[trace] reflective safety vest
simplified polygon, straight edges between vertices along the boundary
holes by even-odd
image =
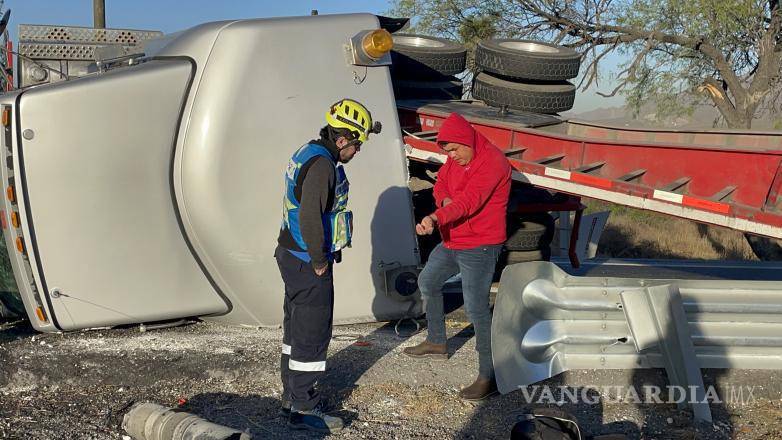
[[[305,144],[293,155],[288,164],[285,175],[286,187],[283,208],[283,218],[282,229],[287,228],[298,245],[304,252],[291,251],[294,255],[303,260],[309,262],[310,258],[306,251],[307,247],[300,230],[300,201],[295,198],[295,189],[302,167],[311,159],[317,156],[322,156],[326,158],[334,165],[336,181],[334,200],[332,209],[322,215],[325,241],[330,244],[330,252],[334,253],[350,245],[352,236],[352,212],[347,210],[349,184],[343,166],[337,163],[329,151],[323,146],[316,144]]]

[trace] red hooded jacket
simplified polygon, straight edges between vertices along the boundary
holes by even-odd
[[[445,247],[451,249],[466,249],[489,245],[505,243],[506,237],[506,213],[510,189],[511,168],[504,154],[479,133],[460,114],[452,113],[443,123],[437,138],[437,144],[453,142],[469,146],[475,151],[472,160],[465,166],[461,166],[449,157],[439,171],[434,189],[434,196],[438,208],[435,212]],[[450,198],[452,202],[443,208],[442,203],[445,198]]]

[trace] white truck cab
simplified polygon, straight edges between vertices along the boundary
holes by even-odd
[[[349,207],[354,213],[354,240],[335,269],[335,322],[353,322],[404,317],[420,312],[420,296],[405,286],[419,264],[406,161],[386,57],[365,57],[360,42],[380,25],[372,14],[343,15],[228,21],[205,24],[147,44],[146,54],[125,67],[93,73],[76,79],[27,88],[0,96],[5,163],[0,169],[8,191],[2,207],[4,235],[21,297],[33,326],[40,331],[61,331],[199,316],[234,324],[253,326],[278,326],[282,316],[283,287],[273,255],[280,226],[286,162],[297,148],[318,135],[328,106],[344,97],[361,101],[384,126],[382,133],[372,137],[346,169],[351,186]]]

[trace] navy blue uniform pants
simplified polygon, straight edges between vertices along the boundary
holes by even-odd
[[[333,276],[331,265],[323,275],[319,276],[314,272],[311,263],[302,261],[287,250],[278,246],[275,255],[285,287],[283,330],[283,342],[281,360],[281,378],[283,386],[283,397],[291,400],[294,410],[309,410],[316,406],[321,398],[315,389],[315,385],[325,372],[328,347],[332,334],[334,298]]]

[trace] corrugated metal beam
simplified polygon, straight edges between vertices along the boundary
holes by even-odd
[[[638,352],[657,348],[661,353],[666,366],[666,371],[670,382],[689,390],[694,390],[695,400],[690,402],[696,420],[711,422],[712,418],[708,403],[699,365],[697,360],[680,293],[676,285],[669,284],[625,291],[620,293],[623,309]]]
[[[655,286],[677,285],[694,355],[701,368],[782,369],[782,281],[758,281],[621,278],[599,276],[581,277],[569,275],[553,263],[535,262],[507,266],[503,272],[495,305],[492,329],[492,348],[498,386],[501,392],[506,393],[572,369],[608,369],[665,368],[667,364],[660,346],[639,352],[622,303],[621,292],[643,290]]]

